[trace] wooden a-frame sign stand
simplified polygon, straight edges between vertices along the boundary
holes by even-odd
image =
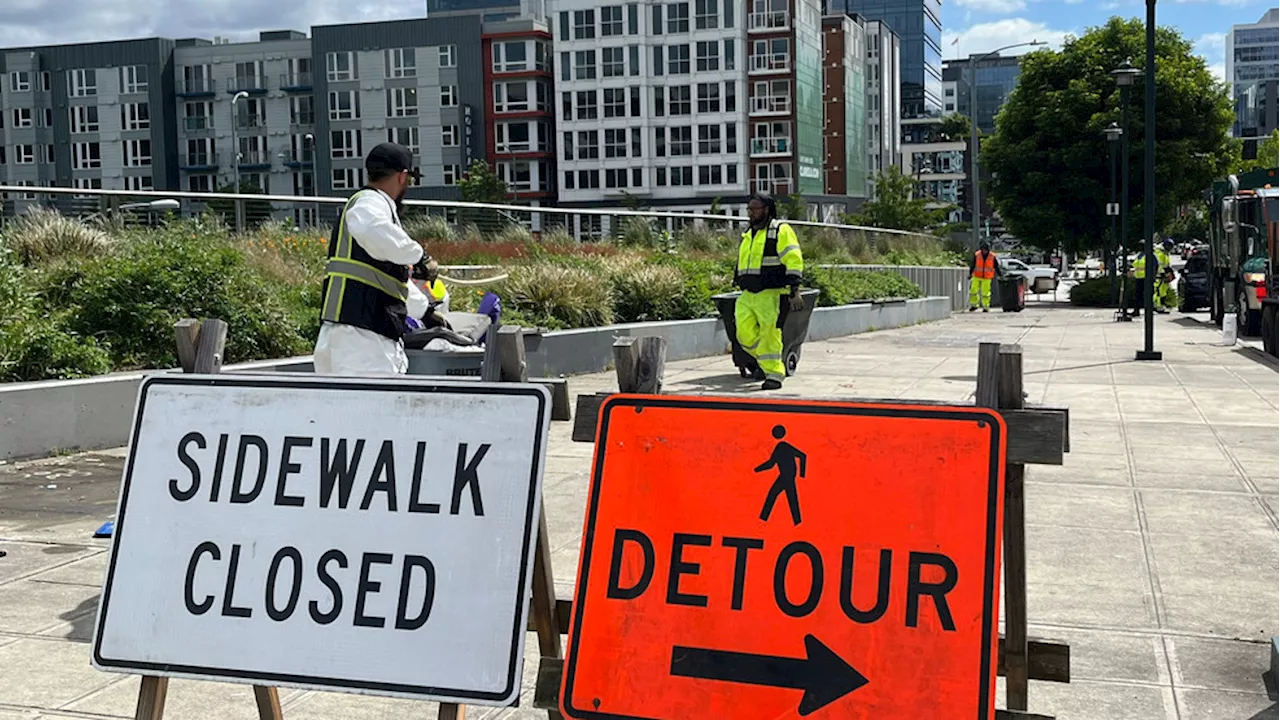
[[[529,628],[537,632],[541,657],[562,660],[561,629],[556,619],[557,605],[551,567],[551,555],[545,505],[541,505],[534,561]],[[186,318],[174,324],[178,356],[184,373],[217,374],[221,369],[228,327],[224,321],[215,319],[202,321]],[[488,382],[529,382],[522,329],[514,326],[495,326],[490,329],[483,359],[481,380]],[[141,681],[134,720],[163,720],[169,677],[143,675]],[[284,720],[276,687],[253,685],[259,720]],[[454,703],[442,703],[439,708],[438,720],[466,720],[466,706]],[[567,392],[564,381],[538,379],[534,382],[557,385],[552,392]],[[559,711],[553,710],[548,713],[553,720],[560,719]],[[560,411],[553,408],[554,420]]]
[[[997,720],[1053,720],[1048,716],[1027,713],[1029,680],[1070,683],[1070,647],[1066,642],[1028,637],[1024,479],[1026,464],[1062,465],[1064,453],[1069,452],[1069,415],[1066,408],[1034,407],[1024,403],[1021,347],[982,342],[979,351],[975,405],[998,409],[1007,424],[1005,512],[1003,551],[1005,590],[1005,632],[998,640],[997,673],[1006,677],[1006,710],[996,710]],[[614,348],[620,393],[660,394],[666,345],[660,338],[620,338]],[[535,693],[535,707],[547,709],[550,717],[558,720],[559,695],[564,665],[557,644],[557,654],[541,658]],[[578,396],[573,441],[595,443],[600,406],[612,392]],[[572,609],[571,598],[559,598],[555,605],[555,618],[560,633],[567,633]],[[895,399],[832,398],[852,402],[901,404],[956,405],[952,403]]]

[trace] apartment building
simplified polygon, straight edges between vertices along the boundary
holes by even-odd
[[[176,140],[172,125],[160,119],[173,116],[173,74],[169,62],[173,41],[152,39],[0,50],[0,182],[12,185],[146,190],[176,184],[177,168],[172,161]],[[21,211],[35,196],[25,195],[5,204],[8,212]]]
[[[860,18],[843,15],[823,17],[823,39],[824,53],[823,76],[825,172],[824,191],[826,195],[865,198],[867,181],[866,168],[865,56],[866,28]],[[823,221],[838,221],[840,214],[847,210],[843,207],[830,202],[823,209]]]
[[[630,198],[645,205],[707,210],[717,199],[742,208],[748,191],[747,123],[744,64],[751,60],[744,51],[740,0],[700,0],[599,6],[587,0],[568,0],[558,3],[555,24],[557,131],[560,177],[558,192],[561,205],[616,205]]]
[[[876,178],[887,169],[901,163],[900,64],[900,44],[898,36],[886,23],[876,20],[865,20],[866,67],[867,171],[868,176],[867,197],[875,197]]]
[[[914,178],[919,184],[919,194],[930,201],[926,207],[957,206],[949,215],[949,219],[954,222],[964,219],[966,208],[957,207],[962,199],[961,192],[967,180],[966,155],[967,139],[951,140],[939,134],[941,118],[927,118],[903,118],[902,123],[904,136],[911,139],[903,142],[900,168],[903,174]]]
[[[899,39],[899,98],[901,118],[919,118],[936,117],[942,113],[942,97],[941,0],[826,0],[825,14],[855,14],[884,24],[895,32]]]
[[[182,191],[211,192],[234,187],[238,171],[241,191],[289,195],[315,195],[314,158],[316,147],[311,42],[303,33],[293,31],[262,32],[256,42],[230,43],[223,39],[178,39],[173,53],[176,105],[174,117],[178,138],[178,160]],[[314,208],[298,209],[295,222],[315,222]]]
[[[380,142],[393,141],[406,146],[420,163],[422,182],[409,190],[409,197],[428,199],[459,199],[456,184],[473,160],[486,157],[484,134],[466,129],[481,127],[485,99],[480,17],[472,15],[440,18],[312,27],[312,55],[316,63],[314,98],[319,109],[315,117],[316,134],[322,141],[316,159],[317,192],[322,195],[346,195],[366,183],[363,164],[366,153]]]
[[[536,19],[524,18],[483,24],[481,57],[485,58],[484,75],[485,96],[483,129],[488,161],[508,186],[510,200],[537,205],[543,204],[555,196],[555,136],[553,55],[552,36],[546,24]],[[463,132],[470,132],[472,126],[468,123]]]

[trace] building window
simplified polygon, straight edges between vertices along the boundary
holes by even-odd
[[[208,102],[189,102],[184,104],[184,131],[198,131],[213,129],[213,104]]]
[[[698,71],[716,71],[720,69],[719,44],[717,41],[699,41],[697,44],[697,67]]]
[[[698,113],[704,113],[721,112],[720,83],[698,83]]]
[[[327,80],[332,81],[349,81],[355,79],[356,69],[356,61],[354,52],[331,52],[326,55]]]
[[[494,104],[495,112],[501,113],[506,112],[519,112],[529,110],[529,101],[528,86],[526,82],[521,82],[498,83],[494,85]]]
[[[210,138],[188,139],[188,148],[185,164],[189,166],[208,166],[216,163],[216,156],[214,151],[215,145],[213,139]]]
[[[70,111],[71,119],[71,134],[99,132],[99,108],[95,105],[80,105],[71,107]],[[17,110],[15,110],[15,124],[17,119]]]
[[[637,35],[639,32],[638,21],[638,4],[634,3],[627,4],[628,28],[628,34],[633,35]]]
[[[26,92],[31,90],[31,74],[27,71],[15,71],[10,73],[10,87],[12,92]]]
[[[331,185],[333,190],[351,190],[359,188],[363,186],[363,170],[358,168],[337,168],[332,170],[331,177],[332,180]]]
[[[73,179],[73,187],[79,189],[102,190],[102,178],[79,177]],[[92,198],[95,196],[78,194],[73,196],[80,199]]]
[[[417,88],[390,88],[386,89],[387,116],[392,118],[413,117],[418,116],[418,107]]]
[[[726,147],[725,151],[728,153],[737,153],[736,134],[737,125],[731,123],[724,126],[725,132],[725,141]]]
[[[47,164],[56,164],[55,150],[55,146],[51,144],[40,146],[43,158],[43,162]]]
[[[569,161],[573,160],[574,156],[573,137],[573,132],[564,132],[563,135],[562,147],[564,160]]]
[[[147,66],[143,65],[129,66],[121,67],[119,71],[121,92],[124,93],[144,93],[148,91],[148,81]]]
[[[666,128],[655,128],[655,155],[658,157],[666,157]]]
[[[594,10],[579,10],[573,12],[573,27],[574,39],[580,40],[585,39],[591,39],[595,37],[595,29]]]
[[[441,145],[444,147],[454,147],[458,146],[459,133],[459,129],[457,125],[446,125],[441,128]]]
[[[606,6],[600,8],[601,16],[601,36],[619,36],[623,34],[622,6]]]
[[[238,91],[266,89],[266,81],[262,69],[262,61],[249,61],[235,63],[235,70],[234,87],[230,88]]]
[[[626,97],[627,93],[625,88],[605,88],[603,92],[604,118],[626,117],[627,103]]]
[[[622,77],[625,75],[624,52],[624,48],[620,47],[614,47],[612,48],[604,48],[600,51],[602,55],[603,77]]]
[[[624,128],[617,129],[605,129],[604,133],[605,141],[605,158],[623,158],[627,157],[627,140],[628,130]]]
[[[133,191],[149,191],[153,190],[153,179],[151,175],[139,175],[137,176],[130,176],[125,178],[125,189]]]
[[[440,87],[440,107],[456,107],[458,104],[457,87],[453,85],[445,85]]]
[[[151,141],[147,139],[140,140],[129,140],[124,143],[124,149],[125,165],[128,167],[143,167],[152,165]]]
[[[52,88],[51,73],[48,71],[42,71],[40,74],[40,89],[45,92],[51,92]]]
[[[786,38],[777,38],[770,40],[762,40],[753,42],[751,60],[749,71],[785,71],[790,69],[790,41]]]
[[[580,170],[578,173],[578,184],[580,189],[597,189],[600,187],[599,170]]]
[[[685,186],[693,186],[693,169],[691,165],[687,167],[669,167],[670,185],[674,187]]]
[[[654,88],[653,112],[656,117],[661,117],[665,115],[665,87],[659,86]]]
[[[689,45],[674,45],[668,47],[668,73],[673,75],[680,74],[688,74],[690,71],[690,49]]]
[[[388,128],[387,135],[388,142],[392,142],[400,145],[404,147],[410,152],[416,155],[419,151],[420,145],[420,129],[417,127],[403,127],[399,128]]]
[[[574,76],[576,80],[592,79],[596,79],[596,53],[594,49],[589,51],[578,51],[574,53]]]
[[[597,93],[593,90],[588,91],[577,91],[576,96],[577,109],[576,118],[579,120],[593,120],[598,117],[597,100]]]
[[[736,82],[727,80],[724,84],[724,103],[726,112],[736,112]]]
[[[237,127],[243,129],[266,127],[266,104],[264,99],[256,98],[249,98],[240,101],[236,108],[236,119]]]
[[[512,192],[528,192],[533,190],[532,173],[532,164],[527,161],[517,161],[515,162],[498,164],[498,173]]]
[[[669,88],[669,112],[671,116],[682,115],[690,115],[692,111],[691,90],[690,86],[674,86]]]
[[[696,29],[717,29],[719,24],[718,15],[718,6],[719,0],[695,0],[695,25]]]
[[[631,134],[631,155],[638,158],[643,157],[642,146],[642,141],[643,131],[639,128],[632,128],[630,132]],[[638,180],[635,185],[641,184]]]
[[[667,6],[667,33],[689,33],[689,4],[685,2],[671,4]]]
[[[101,159],[101,148],[100,143],[94,142],[89,143],[77,143],[73,145],[73,169],[86,169],[101,168],[102,164]],[[22,147],[31,148],[31,146],[19,146]]]
[[[513,41],[511,42],[495,42],[492,47],[494,72],[517,72],[529,70],[527,47],[526,41]]]
[[[611,168],[605,170],[605,187],[613,189],[626,188],[627,186],[628,168],[621,168],[615,169]]]
[[[384,63],[387,79],[416,77],[416,57],[414,48],[395,48],[384,50]]]
[[[438,54],[439,68],[452,68],[457,66],[457,45],[451,44],[439,46]]]
[[[69,90],[70,97],[88,97],[97,95],[96,70],[92,69],[75,69],[68,72]]]
[[[724,69],[732,71],[736,69],[736,44],[734,39],[726,39],[724,42]]]
[[[290,97],[290,121],[293,126],[311,126],[315,123],[314,98],[309,95]]]
[[[149,104],[145,102],[140,103],[129,103],[121,105],[121,126],[123,130],[133,131],[142,130],[146,130],[150,128],[149,110]]]
[[[358,98],[356,91],[334,91],[329,93],[329,120],[354,120],[360,117]]]
[[[455,186],[462,175],[459,166],[450,164],[443,166],[442,171],[443,185],[448,186]]]
[[[299,196],[310,196],[315,194],[313,173],[309,171],[292,173],[293,187],[293,194]]]
[[[718,165],[704,165],[698,167],[699,175],[699,185],[719,185],[723,183],[722,170],[722,166]]]
[[[688,126],[674,127],[668,128],[669,132],[669,148],[671,156],[690,156],[693,154],[692,131],[692,127]]]
[[[192,175],[188,177],[188,192],[200,192],[207,193],[212,191],[211,175]]]
[[[496,152],[508,153],[527,152],[531,150],[531,140],[529,124],[524,122],[516,123],[498,123],[495,127],[495,148]]]
[[[698,125],[698,150],[699,154],[718,154],[722,152],[721,131],[720,125],[716,124],[712,125]]]
[[[31,108],[15,108],[13,111],[13,122],[12,127],[17,128],[28,128],[34,126],[33,111]]]
[[[598,131],[593,130],[591,131],[579,131],[577,134],[577,159],[582,160],[593,159],[599,159],[599,135]]]
[[[331,132],[331,157],[337,159],[362,157],[361,140],[361,133],[357,130],[339,130]]]

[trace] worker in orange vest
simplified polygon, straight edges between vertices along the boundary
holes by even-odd
[[[970,262],[971,279],[969,292],[970,298],[970,312],[977,310],[981,302],[982,312],[989,312],[991,301],[992,283],[996,273],[996,255],[991,252],[989,242],[983,241],[980,245],[980,249],[976,252]]]

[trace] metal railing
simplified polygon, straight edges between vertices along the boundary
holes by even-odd
[[[789,96],[758,96],[752,98],[752,114],[758,114],[773,113],[784,114],[789,113],[791,108],[791,101]]]
[[[298,72],[294,73],[285,73],[280,76],[280,87],[284,90],[292,90],[311,89],[313,85],[312,73],[308,72]]]
[[[773,54],[751,55],[750,60],[749,72],[753,73],[768,72],[778,72],[789,71],[791,67],[791,58],[789,54],[785,53],[771,53]]]
[[[184,118],[184,130],[188,132],[204,131],[214,129],[213,118],[208,116],[193,116]]]
[[[267,81],[265,76],[260,75],[258,76],[237,76],[230,79],[228,82],[227,92],[263,92],[267,90]]]
[[[790,25],[788,11],[769,11],[767,12],[752,12],[749,16],[749,31],[763,32],[788,29]]]
[[[213,168],[219,165],[220,157],[219,153],[213,152],[205,153],[187,153],[179,156],[179,165],[181,169],[204,168]],[[56,188],[45,188],[48,190],[56,190]],[[96,193],[105,191],[93,191]]]
[[[206,78],[199,77],[181,81],[178,84],[177,94],[182,95],[209,94],[216,92],[216,81],[211,78]]]
[[[540,207],[459,201],[406,199],[405,224],[424,223],[426,239],[434,232],[479,239],[528,238],[553,233],[582,240],[628,237],[635,233],[674,231],[686,228],[720,229],[737,233],[747,221],[745,215],[613,208],[580,208]],[[93,205],[93,213],[127,204],[170,199],[180,200],[182,215],[194,215],[209,209],[222,208],[230,222],[233,217],[229,209],[240,205],[240,215],[249,226],[269,221],[283,221],[301,225],[333,223],[348,197],[176,191],[139,191],[0,185],[0,194],[6,199],[4,215],[12,215],[32,205],[51,206],[69,214],[84,214],[83,205]],[[938,241],[932,236],[898,230],[803,220],[788,220],[793,226],[834,231],[854,242]],[[752,189],[791,192],[793,178],[752,179]],[[189,158],[217,164],[215,154],[195,154]],[[14,196],[26,193],[40,196],[39,200],[16,200]],[[311,223],[297,219],[303,215],[315,215]],[[74,200],[76,196],[92,196],[92,200]]]
[[[752,138],[750,154],[754,156],[777,155],[785,155],[790,154],[792,145],[790,137],[780,137],[776,138]]]

